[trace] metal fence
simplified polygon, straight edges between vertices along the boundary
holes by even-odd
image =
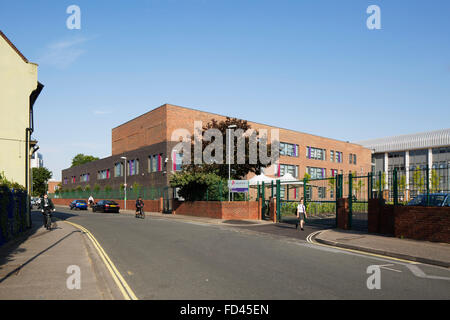
[[[22,191],[12,190],[4,186],[0,186],[0,246],[12,239],[30,227],[30,218],[27,206],[27,200],[29,203],[29,198],[26,192]]]
[[[381,178],[383,193],[383,198],[387,201],[394,204],[406,204],[411,201],[415,201],[417,205],[431,206],[442,205],[446,204],[438,202],[443,199],[445,194],[450,193],[450,168],[444,168],[423,166],[422,168],[418,167],[413,169],[405,170],[395,169],[386,173],[377,173]]]
[[[95,199],[103,199],[120,200],[124,199],[125,195],[124,189],[114,189],[110,190],[92,190],[88,191],[84,190],[76,190],[61,192],[57,194],[48,195],[52,198],[69,199],[83,199],[87,200],[91,195]],[[150,188],[127,189],[127,199],[136,199],[141,196],[143,200],[155,200],[163,197],[164,191],[164,187],[148,187]]]

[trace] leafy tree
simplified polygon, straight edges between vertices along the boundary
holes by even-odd
[[[431,192],[437,192],[439,191],[440,181],[440,177],[438,173],[437,174],[437,170],[433,169],[432,168],[431,177]]]
[[[333,194],[335,198],[336,196],[335,192],[336,184],[336,179],[337,178],[333,177],[329,179],[328,180],[328,188],[330,189],[332,196]]]
[[[94,161],[99,160],[99,158],[90,155],[78,154],[72,159],[72,166],[70,167],[73,167],[84,164]]]
[[[47,193],[48,188],[47,184],[48,180],[52,178],[52,172],[48,170],[48,169],[44,167],[39,167],[41,168],[33,168],[32,170],[33,184],[33,191],[32,195],[35,196],[40,196],[46,193]]]
[[[228,191],[227,180],[213,173],[193,172],[183,171],[173,174],[170,181],[171,188],[180,188],[178,194],[187,201],[194,201],[205,200],[207,191],[209,199],[219,200],[221,198],[226,199]]]
[[[416,187],[419,192],[423,192],[424,191],[425,181],[423,173],[421,169],[417,166],[413,173],[413,186]]]
[[[84,190],[84,191],[89,192],[90,192],[91,188],[90,185],[87,185]]]
[[[216,129],[221,132],[223,141],[221,141],[223,148],[223,164],[204,164],[198,165],[194,164],[194,141],[192,138],[191,149],[191,164],[183,166],[183,170],[191,172],[193,174],[197,173],[214,174],[224,179],[228,180],[229,170],[229,165],[227,164],[229,156],[226,149],[228,127],[232,125],[236,125],[235,130],[241,129],[245,132],[251,128],[247,121],[234,118],[227,117],[226,120],[220,121],[213,119],[202,128],[202,136],[208,129]],[[231,173],[232,179],[241,179],[251,172],[258,175],[261,173],[261,169],[267,166],[260,162],[259,156],[257,158],[256,164],[250,164],[250,141],[249,137],[245,137],[244,149],[245,151],[245,164],[237,164],[237,153],[238,149],[235,142],[234,154],[232,156],[234,160],[234,164],[231,165]],[[202,141],[202,152],[210,143],[214,142],[214,140],[210,142]],[[267,155],[271,156],[271,146],[269,142],[267,145]],[[259,154],[259,143],[256,151],[258,156]],[[257,137],[259,136],[258,130],[254,130]]]
[[[96,183],[94,186],[93,190],[97,193],[99,192],[101,188],[99,184]]]
[[[381,189],[384,190],[386,183],[386,174],[384,171],[381,176]],[[374,175],[377,179],[375,185],[375,189],[378,191],[380,188],[380,179],[377,178],[379,177],[378,175]]]

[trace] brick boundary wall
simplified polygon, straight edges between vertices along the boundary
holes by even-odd
[[[261,201],[232,202],[206,201],[184,202],[173,200],[173,215],[184,215],[229,220],[259,220],[261,211],[260,209]]]
[[[403,206],[398,206],[394,208],[395,216],[395,221],[394,225],[396,237],[402,237],[420,240],[425,240],[435,242],[439,242],[450,243],[450,207],[425,207]]]
[[[377,199],[371,199],[369,202],[368,227],[369,233],[377,233],[418,240],[422,240],[436,242],[450,243],[450,207],[435,207],[401,206],[386,205]]]
[[[160,199],[158,200],[143,200],[144,204],[144,211],[147,212],[162,212],[162,200]],[[68,207],[71,202],[75,200],[81,200],[79,199],[52,199],[54,205],[59,205],[66,206]],[[135,206],[136,202],[135,200],[127,200],[127,210],[135,210]],[[112,200],[113,201],[117,202],[119,205],[121,210],[124,209],[124,200]],[[97,202],[101,200],[110,200],[112,199],[96,199],[95,201]]]

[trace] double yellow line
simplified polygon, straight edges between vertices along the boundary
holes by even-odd
[[[85,228],[77,224],[67,221],[63,221],[81,230],[86,234],[93,244],[112,276],[115,282],[122,294],[125,300],[139,300],[134,293],[120,273],[117,269],[114,264],[101,246],[93,235]]]

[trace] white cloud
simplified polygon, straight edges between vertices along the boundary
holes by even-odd
[[[79,37],[69,39],[62,40],[48,44],[44,53],[39,60],[38,60],[40,64],[45,64],[53,66],[61,69],[65,69],[75,62],[78,58],[88,51],[80,47],[84,44],[93,38]]]
[[[95,110],[92,112],[96,115],[103,115],[110,114],[111,112],[111,111]]]

